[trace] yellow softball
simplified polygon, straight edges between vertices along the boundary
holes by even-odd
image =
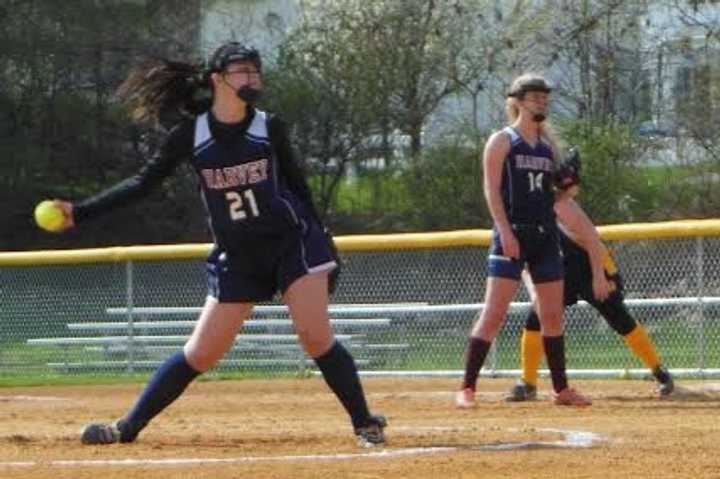
[[[65,217],[61,209],[57,207],[53,201],[49,200],[46,200],[39,203],[34,210],[34,217],[36,222],[39,227],[47,231],[54,232],[60,231],[65,222]]]

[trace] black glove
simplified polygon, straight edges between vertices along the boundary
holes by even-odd
[[[331,232],[326,226],[324,229],[324,233],[333,258],[337,265],[328,275],[328,292],[330,296],[335,292],[342,267],[342,262]]]
[[[566,156],[557,166],[554,177],[554,181],[555,187],[559,190],[565,190],[575,185],[580,184],[580,180],[581,164],[579,151],[575,147],[571,148]]]

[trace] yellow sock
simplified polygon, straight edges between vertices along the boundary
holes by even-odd
[[[544,352],[542,336],[540,331],[532,331],[527,329],[523,329],[521,344],[521,354],[522,380],[531,385],[536,386],[538,378],[538,371]]]
[[[633,352],[646,366],[652,370],[654,370],[661,364],[660,359],[653,343],[642,326],[639,324],[631,332],[624,336],[624,340],[627,345]]]

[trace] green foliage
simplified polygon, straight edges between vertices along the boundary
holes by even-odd
[[[0,201],[4,206],[3,227],[0,231],[0,250],[164,241],[173,236],[177,241],[177,227],[168,230],[163,223],[184,209],[185,200],[168,204],[145,204],[137,207],[151,214],[138,221],[120,221],[123,211],[112,219],[95,221],[83,226],[83,234],[49,235],[40,233],[34,226],[30,215],[34,204],[44,198],[81,199],[108,187],[138,170],[145,158],[138,130],[130,126],[114,97],[114,90],[141,56],[148,53],[163,54],[163,49],[174,46],[169,39],[150,38],[150,32],[157,33],[151,7],[135,2],[99,2],[88,0],[61,2],[44,0],[31,2],[13,2],[13,7],[2,11],[3,28],[0,33],[0,81],[4,87],[0,94]],[[188,2],[176,12],[191,11],[193,2]],[[172,183],[167,188],[165,196],[175,197]],[[184,196],[192,197],[195,191],[188,189]]]
[[[348,234],[377,233],[386,233],[390,231],[406,231],[410,228],[402,216],[405,206],[410,199],[402,178],[402,171],[395,166],[381,170],[361,170],[349,181],[344,179],[339,183],[332,200],[332,207],[328,216],[328,222],[336,233]],[[319,180],[317,175],[311,179],[311,187],[316,191]]]
[[[523,70],[568,71],[557,82],[556,99],[560,110],[575,112],[581,120],[566,120],[562,130],[567,143],[580,145],[585,165],[582,203],[599,223],[716,215],[720,204],[720,150],[716,132],[719,82],[713,25],[693,16],[698,29],[707,33],[705,51],[688,50],[693,59],[673,73],[681,81],[660,85],[677,59],[678,47],[689,50],[693,44],[665,42],[649,52],[635,48],[649,38],[639,22],[645,10],[631,2],[505,2],[440,0],[349,0],[341,2],[303,2],[304,12],[266,68],[267,95],[261,107],[281,114],[293,127],[293,144],[310,167],[318,206],[339,233],[489,226],[481,190],[480,151],[483,139],[423,145],[452,121],[467,122],[477,132],[502,117],[501,94],[511,77]],[[5,205],[0,232],[0,250],[208,240],[193,185],[187,177],[178,176],[148,199],[83,226],[82,231],[59,236],[38,233],[29,216],[35,203],[45,197],[80,199],[97,192],[138,170],[147,154],[139,129],[129,126],[112,93],[134,63],[147,54],[196,60],[201,18],[199,0],[167,0],[162,2],[32,1],[8,0],[0,12],[0,202]],[[640,161],[660,146],[632,134],[632,123],[652,117],[675,120],[685,139],[691,136],[694,161],[685,161],[691,152],[674,151],[678,163],[648,167]],[[471,107],[474,113],[448,112],[435,116],[442,101],[452,95]],[[656,73],[647,73],[645,56],[668,55]],[[402,159],[393,143],[400,136],[410,144]],[[382,159],[384,170],[369,170],[368,164]],[[243,12],[243,2],[226,2],[229,8]],[[348,171],[357,171],[356,183],[344,181]]]
[[[481,153],[475,149],[461,144],[442,144],[425,150],[420,160],[409,167],[403,177],[409,197],[404,215],[416,230],[438,230],[490,226],[482,188]]]
[[[420,231],[486,227],[491,224],[483,196],[480,151],[460,140],[426,148],[420,158],[415,161],[406,158],[398,161],[396,167],[379,170],[362,170],[353,181],[341,183],[335,198],[332,219],[337,231],[346,233],[357,232]]]
[[[581,152],[582,164],[580,202],[596,223],[619,223],[643,220],[652,215],[659,199],[656,189],[659,185],[650,184],[643,170],[637,163],[637,159],[647,147],[646,141],[634,134],[630,125],[614,120],[604,123],[586,119],[562,122],[561,128],[563,140],[569,145],[577,146]]]
[[[315,40],[298,34],[300,38],[294,37],[281,48],[277,64],[266,73],[268,95],[263,107],[280,114],[291,126],[294,148],[316,178],[315,186],[316,198],[321,212],[326,214],[341,179],[345,174],[348,163],[363,155],[368,145],[363,140],[370,136],[373,126],[371,113],[365,103],[356,101],[355,96],[359,87],[357,83],[335,75],[341,65],[334,61],[342,55],[318,56],[309,55],[316,47]]]
[[[481,153],[482,139],[448,141],[425,148],[418,161],[399,160],[395,168],[361,172],[353,182],[341,182],[334,198],[331,219],[337,231],[343,233],[440,230],[460,228],[489,227],[492,221],[487,211],[482,189]],[[566,144],[580,147],[583,166],[580,202],[597,224],[623,223],[637,221],[658,221],[681,217],[711,217],[720,203],[720,197],[715,186],[720,175],[720,167],[711,162],[690,166],[671,165],[663,166],[648,166],[642,162],[657,155],[658,141],[636,135],[632,126],[619,121],[603,122],[584,119],[561,121],[561,136]]]

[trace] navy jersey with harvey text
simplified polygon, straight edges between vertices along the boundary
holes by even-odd
[[[74,205],[75,220],[80,223],[145,196],[153,190],[181,164],[186,163],[196,172],[209,222],[216,240],[224,247],[230,247],[255,233],[263,235],[275,233],[281,234],[289,229],[296,228],[298,219],[306,215],[317,220],[311,195],[301,168],[293,157],[285,124],[276,117],[267,118],[265,113],[249,108],[247,117],[241,124],[221,124],[209,112],[197,118],[182,120],[169,132],[160,148],[148,160],[139,173],[101,192]],[[268,141],[272,136],[272,147]]]
[[[301,168],[294,158],[284,123],[276,117],[267,118],[265,113],[255,109],[248,109],[248,115],[240,123],[220,123],[210,111],[195,118],[184,119],[171,130],[157,152],[148,160],[139,173],[94,196],[74,205],[75,220],[81,222],[146,195],[167,177],[181,164],[189,164],[196,174],[207,217],[216,243],[208,257],[206,267],[209,295],[221,302],[257,302],[271,299],[278,290],[284,294],[295,280],[306,274],[333,270],[336,264],[329,242],[314,208],[310,191]]]
[[[256,235],[275,234],[298,228],[302,217],[306,215],[302,204],[286,185],[284,179],[279,175],[277,159],[269,140],[266,116],[263,111],[256,111],[247,131],[233,142],[219,142],[212,136],[209,126],[207,113],[199,116],[195,123],[194,146],[192,164],[199,177],[202,196],[217,244],[224,250],[233,251],[249,234]]]
[[[540,139],[534,147],[528,144],[514,128],[507,127],[502,131],[509,136],[511,146],[504,163],[502,175],[501,192],[506,213],[510,223],[529,224],[543,223],[548,224],[553,222],[555,216],[553,208],[554,201],[553,176],[555,167],[553,151],[550,145]]]

